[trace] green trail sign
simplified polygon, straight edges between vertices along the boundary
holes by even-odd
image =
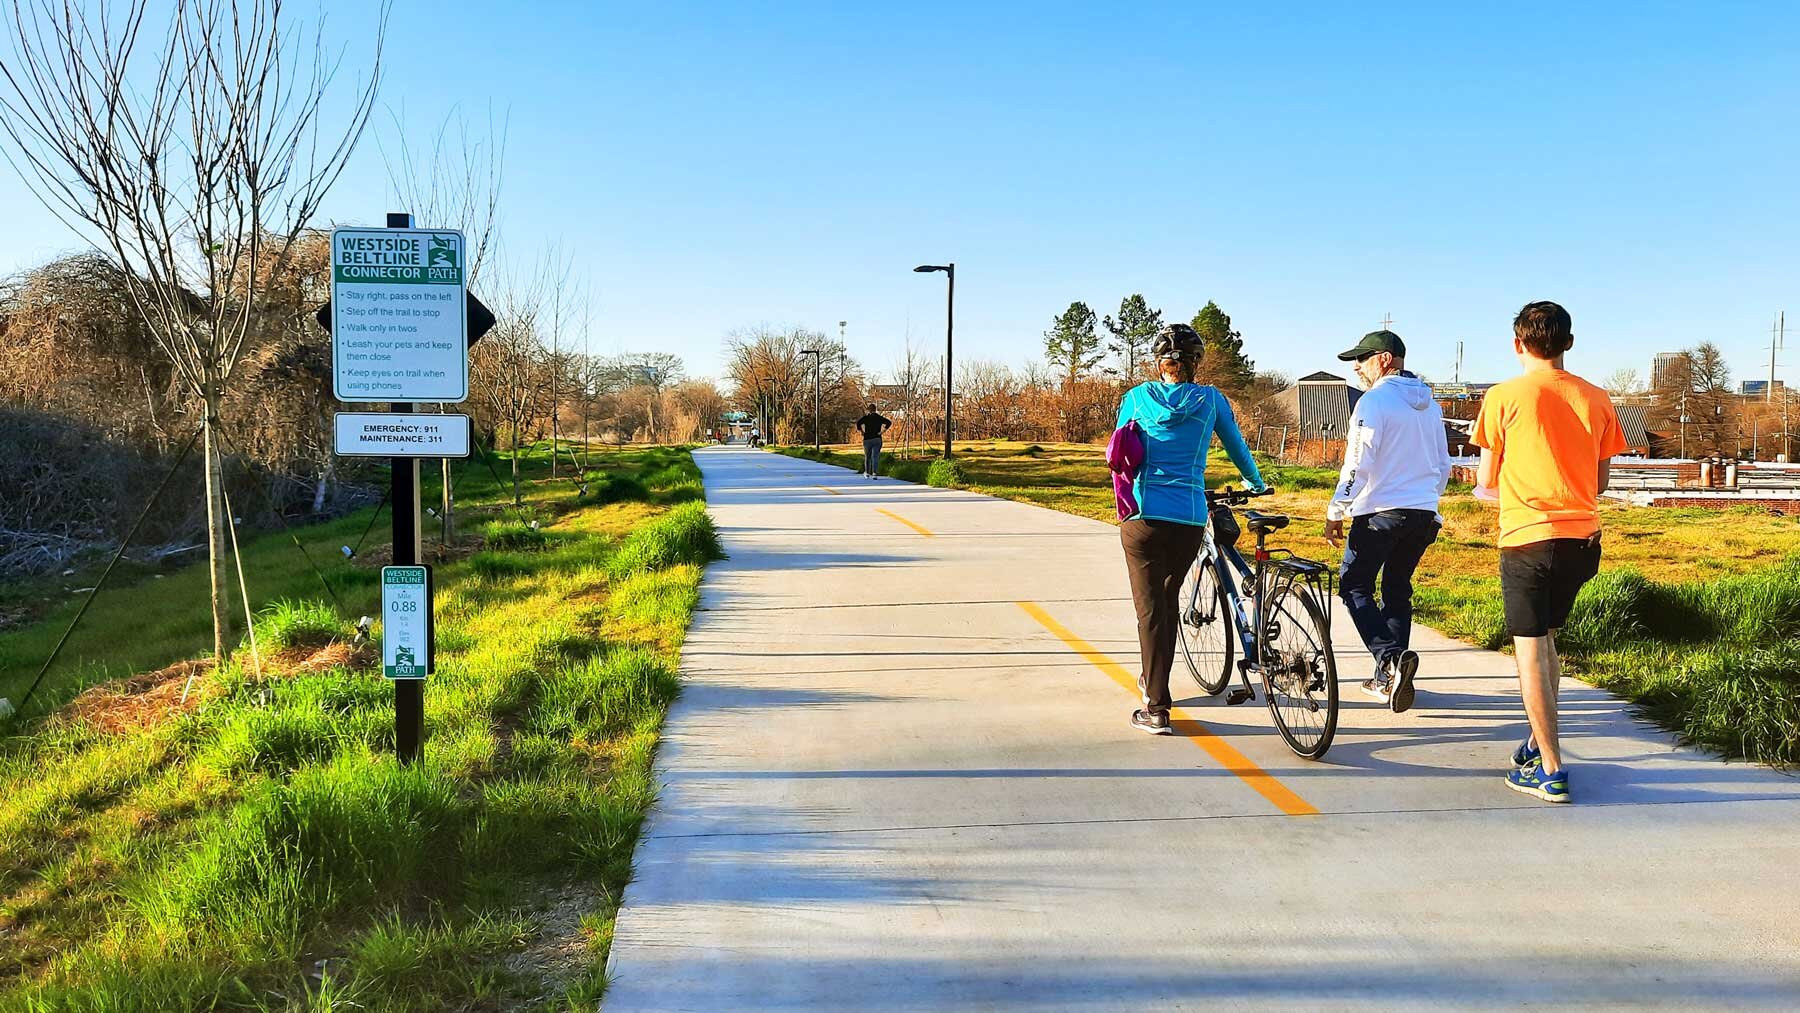
[[[432,671],[434,631],[430,572],[428,566],[385,566],[381,572],[383,674],[390,680],[424,679]]]
[[[403,228],[338,228],[331,233],[330,331],[332,336],[334,397],[346,403],[463,402],[468,396],[468,331],[467,282],[464,238],[459,231]]]

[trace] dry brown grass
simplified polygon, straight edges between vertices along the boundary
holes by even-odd
[[[214,666],[212,658],[183,661],[152,672],[143,673],[90,688],[75,698],[62,712],[63,718],[90,726],[104,733],[120,735],[142,731],[161,724],[180,714],[190,713],[217,693],[216,683],[207,678]],[[192,685],[184,699],[183,692],[192,680]]]

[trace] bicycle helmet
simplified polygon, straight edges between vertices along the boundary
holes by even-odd
[[[1154,340],[1151,350],[1152,354],[1159,362],[1196,362],[1202,357],[1202,341],[1191,326],[1184,324],[1172,324],[1163,328]]]

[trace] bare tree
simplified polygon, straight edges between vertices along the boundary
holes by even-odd
[[[413,213],[416,220],[430,227],[456,229],[464,234],[468,288],[473,291],[490,253],[497,247],[498,213],[505,157],[508,122],[502,119],[497,133],[490,109],[485,139],[472,136],[466,119],[456,110],[446,117],[434,135],[429,153],[415,153],[408,141],[401,115],[391,113],[398,141],[391,157],[384,145],[382,153],[397,206]],[[455,528],[450,458],[441,459],[441,525],[443,541],[450,542]],[[454,142],[450,134],[453,122],[456,129]],[[439,404],[440,413],[448,410],[446,405]]]
[[[1642,395],[1647,389],[1638,370],[1631,368],[1621,368],[1614,371],[1607,379],[1605,387],[1610,394],[1621,397]]]
[[[726,399],[714,382],[708,379],[682,381],[665,391],[666,414],[673,439],[677,442],[694,442],[700,440],[707,431],[717,427],[727,407]]]
[[[908,332],[901,354],[892,368],[894,386],[898,389],[902,436],[902,453],[909,457],[919,424],[918,413],[921,407],[924,389],[928,381],[929,362],[926,357],[912,342]]]
[[[343,169],[366,124],[377,92],[388,7],[382,2],[368,78],[354,89],[342,130],[326,131],[325,104],[342,60],[326,57],[321,30],[298,31],[284,15],[282,0],[135,0],[87,5],[45,0],[11,0],[10,58],[0,62],[0,125],[14,146],[8,158],[45,206],[116,259],[131,303],[182,382],[204,404],[206,486],[215,655],[224,657],[230,626],[225,570],[227,531],[218,422],[224,397],[269,280],[285,272],[292,246]],[[159,36],[148,23],[152,11],[169,13]]]
[[[549,295],[552,308],[550,328],[551,344],[549,362],[549,411],[551,430],[551,478],[557,477],[560,446],[560,397],[563,377],[569,364],[561,352],[561,336],[565,317],[564,294],[568,286],[571,267],[569,259],[558,245],[552,247],[546,258],[552,272],[546,279],[553,289]]]
[[[791,442],[799,431],[791,416],[796,409],[802,387],[811,387],[811,359],[800,351],[825,340],[822,334],[801,329],[779,331],[766,326],[738,330],[726,340],[729,357],[727,372],[735,388],[737,398],[758,418],[759,424],[765,427],[764,438],[780,442]]]
[[[521,502],[519,452],[530,424],[541,418],[546,407],[551,367],[540,333],[545,300],[543,271],[533,271],[528,277],[503,286],[495,327],[471,354],[471,385],[481,391],[484,405],[496,429],[506,429],[512,449],[512,485],[515,506]]]

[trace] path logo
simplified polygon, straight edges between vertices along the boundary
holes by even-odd
[[[456,248],[450,238],[435,235],[430,238],[427,266],[432,268],[443,267],[455,269],[458,265]]]
[[[417,662],[415,655],[410,645],[402,645],[397,648],[391,674],[395,676],[404,677],[420,674],[420,667]]]

